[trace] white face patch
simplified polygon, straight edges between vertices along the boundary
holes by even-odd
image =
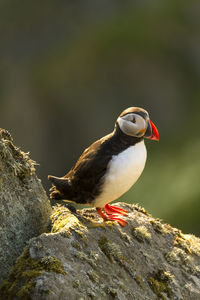
[[[117,122],[120,128],[126,135],[139,137],[143,136],[146,130],[148,124],[147,123],[144,118],[137,114],[133,113],[130,113],[122,117],[118,117]]]
[[[107,172],[103,179],[104,179],[104,183],[102,193],[94,200],[93,206],[96,207],[102,208],[108,203],[115,200],[128,191],[131,187],[137,180],[140,176],[144,168],[147,154],[145,145],[143,140],[135,145],[128,148],[119,154],[114,156],[109,163]]]

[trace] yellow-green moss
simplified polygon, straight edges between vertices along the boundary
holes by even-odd
[[[132,231],[133,236],[140,242],[144,242],[145,241],[149,243],[151,242],[151,233],[149,232],[148,231],[146,227],[144,226],[140,226],[138,227],[134,227]]]
[[[180,230],[177,235],[174,236],[174,244],[175,246],[180,248],[184,250],[187,253],[192,254],[192,252],[190,248],[190,242],[184,238],[184,236],[181,232]]]
[[[158,297],[158,298],[163,300],[172,299],[173,295],[172,291],[169,286],[170,282],[172,281],[173,277],[169,272],[162,270],[158,270],[158,272],[149,277],[147,280],[152,290]]]
[[[193,256],[189,255],[182,249],[177,247],[173,247],[171,251],[166,253],[165,252],[165,257],[168,263],[169,263],[174,266],[175,265],[179,265],[185,272],[198,276],[200,276],[200,269],[198,265],[196,263]]]
[[[74,280],[72,283],[73,288],[77,289],[80,288],[81,285],[80,280]]]
[[[113,288],[107,286],[105,289],[106,294],[110,295],[114,300],[117,296],[118,299],[117,294],[117,289]]]
[[[87,233],[87,227],[83,225],[75,215],[67,208],[61,205],[57,205],[53,207],[53,212],[51,216],[52,224],[51,232],[54,233],[60,232],[63,237],[68,237],[72,236],[72,233],[74,233],[83,240],[87,239],[86,231]]]
[[[129,274],[135,278],[135,271],[136,271],[132,261],[123,255],[120,249],[119,245],[118,245],[115,243],[111,242],[104,236],[103,236],[99,239],[98,244],[99,246],[102,251],[107,257],[111,263],[112,263],[116,262],[126,270]]]
[[[72,247],[76,248],[77,250],[81,250],[82,248],[82,247],[80,243],[76,241],[72,241],[71,243]]]
[[[74,251],[74,256],[78,259],[82,261],[84,261],[91,265],[94,268],[98,268],[98,266],[95,259],[93,257],[92,259],[89,253],[85,253],[82,251]]]
[[[99,282],[99,277],[93,270],[89,270],[87,273],[87,274],[92,282],[97,283]]]
[[[194,258],[193,257],[188,255],[184,255],[183,263],[182,267],[186,272],[190,273],[199,277],[200,275],[200,269],[199,267],[194,260]]]
[[[21,179],[22,179],[28,175],[32,175],[35,171],[34,165],[37,164],[29,158],[29,153],[24,153],[21,149],[17,147],[13,144],[13,140],[9,132],[3,129],[0,129],[0,155],[4,161],[9,172],[15,176],[17,176]]]
[[[114,227],[112,226],[118,224],[114,221],[105,221],[105,220],[101,222],[96,222],[88,218],[86,219],[91,222],[87,224],[87,227],[90,228],[103,228],[105,229]]]
[[[101,236],[101,237],[98,242],[98,244],[103,253],[106,255],[111,262],[115,262],[113,261],[115,260],[119,262],[121,262],[125,259],[124,258],[120,249],[118,245],[114,243],[109,241],[106,236]]]
[[[167,251],[165,254],[164,252],[164,256],[168,263],[170,263],[172,265],[176,265],[181,264],[181,258],[183,254],[184,256],[184,251],[181,249],[174,247],[170,250],[172,251]]]
[[[185,241],[190,249],[190,251],[194,254],[198,256],[200,256],[200,242],[199,238],[198,238],[191,234],[184,234],[183,236]]]
[[[55,207],[54,205],[53,211],[51,217],[52,223],[52,227],[51,232],[54,233],[59,232],[64,229],[70,236],[71,234],[70,227],[74,226],[81,227],[82,227],[81,223],[79,222],[78,218],[71,213],[68,208],[65,207],[60,205],[56,205]]]
[[[7,279],[3,283],[0,288],[0,299],[12,299],[16,295],[22,299],[29,299],[29,297],[31,290],[35,285],[35,278],[41,275],[44,271],[48,272],[59,273],[65,275],[66,273],[63,268],[61,261],[55,257],[49,256],[43,257],[38,260],[31,258],[29,252],[29,248],[26,248],[23,254],[18,258]]]
[[[99,246],[102,251],[108,258],[111,262],[114,262],[114,259],[120,259],[121,255],[121,252],[117,244],[113,243],[110,242],[107,238],[108,237],[102,236],[99,240],[98,242]]]
[[[131,240],[130,236],[126,233],[122,231],[120,231],[121,238],[127,243],[130,244]]]
[[[0,139],[10,140],[12,143],[13,139],[11,135],[7,130],[0,128]]]
[[[139,275],[136,275],[135,280],[139,286],[143,289],[144,289],[144,286],[143,281],[141,275],[137,274]]]
[[[142,207],[138,204],[135,204],[134,207],[134,209],[138,210],[137,211],[142,213],[146,215],[147,216],[151,216],[147,211],[147,210]]]
[[[156,219],[152,218],[150,221],[151,224],[155,232],[161,234],[166,234],[170,232],[171,232],[171,230],[170,226],[169,226],[166,224],[162,224],[161,220],[160,219]]]
[[[159,298],[159,299],[166,300],[167,300],[167,297],[162,293],[167,293],[167,289],[166,284],[163,283],[157,280],[152,277],[149,277],[148,280],[147,280],[150,286],[153,291]]]

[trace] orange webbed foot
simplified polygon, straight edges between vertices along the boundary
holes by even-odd
[[[106,214],[103,212],[101,208],[97,208],[97,211],[102,218],[107,221],[117,221],[121,226],[125,226],[127,222],[123,219],[117,216],[120,214],[124,214],[123,215],[127,214],[127,211],[124,210],[117,207],[113,207],[119,209],[119,210],[116,210],[112,208],[110,208],[111,206],[107,204],[104,208]],[[118,211],[120,210],[120,212]]]
[[[119,207],[115,206],[112,205],[112,206],[108,204],[107,203],[104,207],[105,212],[110,215],[112,215],[114,213],[116,214],[127,215],[128,211],[125,210]]]

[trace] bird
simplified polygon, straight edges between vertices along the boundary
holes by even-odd
[[[125,226],[127,222],[123,217],[127,216],[127,211],[117,206],[108,204],[117,199],[131,188],[141,175],[145,166],[147,155],[146,147],[144,141],[145,138],[157,141],[159,140],[159,133],[157,128],[150,119],[148,113],[145,109],[138,107],[130,107],[122,111],[117,119],[114,126],[114,130],[109,134],[99,139],[86,148],[70,171],[62,177],[48,175],[48,178],[52,184],[50,191],[50,198],[56,200],[62,200],[82,204],[86,204],[95,207],[98,214],[105,220],[118,222],[121,226]]]

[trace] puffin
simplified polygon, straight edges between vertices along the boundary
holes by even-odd
[[[120,114],[115,123],[114,130],[109,134],[99,139],[86,148],[70,171],[62,177],[48,175],[48,178],[52,184],[50,191],[50,198],[56,200],[62,200],[76,203],[89,205],[93,206],[101,217],[105,220],[118,222],[123,227],[127,222],[123,217],[127,215],[127,211],[117,206],[108,204],[117,199],[131,188],[139,178],[142,173],[146,163],[147,153],[144,141],[145,138],[157,141],[159,140],[159,133],[154,123],[150,120],[148,112],[145,109],[137,107],[129,107]]]

